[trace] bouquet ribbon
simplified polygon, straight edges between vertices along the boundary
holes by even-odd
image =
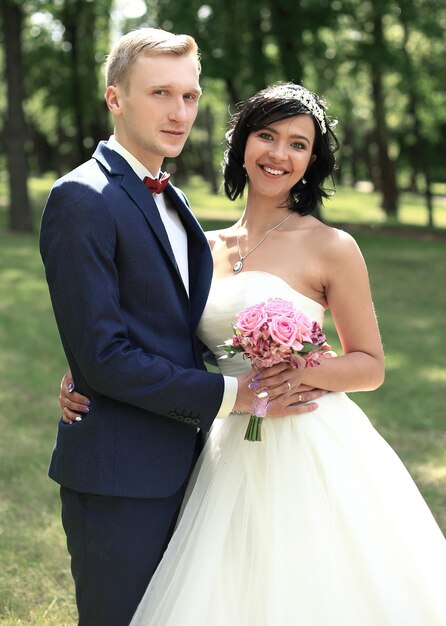
[[[263,420],[266,414],[269,403],[268,393],[264,387],[254,393],[251,415],[245,435],[244,439],[248,441],[261,441],[261,428]]]

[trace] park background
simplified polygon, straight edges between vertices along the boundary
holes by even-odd
[[[243,202],[230,203],[221,193],[221,163],[226,125],[238,102],[268,84],[292,79],[323,95],[339,122],[337,131],[341,141],[335,195],[321,208],[321,218],[354,234],[367,261],[386,354],[387,381],[377,392],[353,395],[408,467],[442,528],[446,533],[446,339],[444,315],[446,308],[445,272],[446,264],[446,99],[444,71],[446,64],[446,7],[443,0],[209,0],[92,0],[1,0],[0,102],[0,625],[11,626],[20,624],[70,626],[75,623],[73,588],[60,518],[57,486],[45,476],[59,416],[57,397],[59,381],[66,365],[58,338],[38,250],[38,224],[48,191],[55,178],[89,158],[97,142],[111,134],[110,121],[103,100],[102,66],[111,44],[122,33],[141,26],[154,26],[194,35],[202,52],[203,71],[200,113],[183,156],[165,164],[175,183],[185,190],[205,230],[234,222],[242,214]],[[327,335],[338,345],[328,316]]]

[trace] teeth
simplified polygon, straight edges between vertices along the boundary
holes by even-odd
[[[284,173],[284,170],[277,170],[270,168],[267,166],[263,166],[263,169],[267,172],[273,175],[280,175]]]

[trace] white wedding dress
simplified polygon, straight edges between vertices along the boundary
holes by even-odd
[[[446,626],[446,541],[405,467],[358,406],[343,393],[330,393],[319,400],[317,411],[292,417],[263,419],[262,442],[246,442],[244,436],[249,416],[232,415],[215,422],[193,477],[176,531],[130,626]],[[204,342],[220,357],[218,345],[231,335],[236,312],[271,297],[285,298],[322,325],[324,309],[320,304],[297,292],[280,278],[264,272],[246,272],[214,281],[199,331]],[[222,373],[238,375],[248,366],[239,354],[233,359],[220,361]]]

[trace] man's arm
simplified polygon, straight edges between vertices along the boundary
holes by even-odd
[[[87,387],[80,389],[88,393],[90,389],[121,402],[129,403],[155,413],[168,416],[174,406],[180,406],[192,415],[206,415],[206,424],[199,424],[206,429],[218,411],[223,395],[224,382],[222,375],[190,368],[184,368],[159,355],[146,352],[132,341],[120,304],[120,285],[115,259],[118,246],[116,226],[101,193],[78,183],[66,182],[53,188],[43,215],[41,234],[41,249],[55,315],[68,360],[73,370],[81,373]],[[168,322],[165,333],[169,333]]]

